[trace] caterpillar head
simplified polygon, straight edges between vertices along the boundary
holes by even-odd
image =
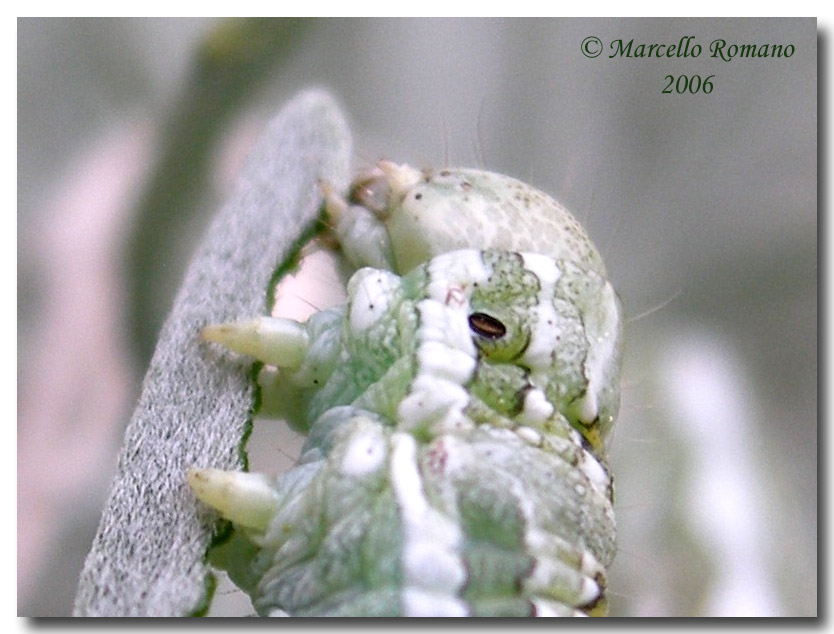
[[[473,169],[418,169],[382,160],[375,169],[355,180],[346,202],[330,194],[326,207],[336,222],[336,232],[349,258],[357,265],[370,265],[404,273],[439,254],[466,248],[491,249],[542,253],[555,259],[575,262],[604,276],[605,270],[601,257],[583,228],[569,212],[550,196],[516,179],[496,173]]]

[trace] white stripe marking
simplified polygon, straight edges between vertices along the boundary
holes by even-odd
[[[465,569],[458,553],[461,537],[460,530],[451,520],[430,506],[425,496],[417,463],[416,441],[410,434],[396,433],[392,435],[391,482],[400,513],[404,542],[401,558],[405,587],[412,592],[404,591],[404,600],[407,616],[425,615],[427,608],[434,615],[452,615],[449,611],[457,605],[465,615],[465,606],[457,597],[466,577]],[[424,599],[429,593],[433,601],[428,605]]]

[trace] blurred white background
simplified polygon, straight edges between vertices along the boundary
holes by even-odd
[[[209,103],[194,58],[225,61],[224,26],[216,19],[20,19],[18,25],[18,609],[20,615],[69,615],[80,569],[91,542],[156,329],[166,313],[195,240],[228,191],[241,160],[266,120],[300,88],[326,86],[339,99],[353,124],[357,168],[383,158],[412,164],[478,166],[518,177],[557,197],[586,225],[603,254],[628,316],[623,405],[610,456],[616,480],[620,551],[609,580],[613,615],[815,615],[817,602],[817,35],[814,19],[320,20],[266,26],[286,33],[258,79],[255,72],[222,117],[187,109]],[[705,49],[697,59],[633,59],[585,58],[579,47],[585,36],[672,44],[689,34]],[[792,58],[719,61],[705,50],[715,38],[743,43],[794,44]],[[192,161],[208,175],[203,181],[184,170],[174,182],[168,216],[142,215],[161,164],[171,173]],[[668,75],[715,75],[713,94],[661,94]],[[199,116],[214,123],[196,130],[169,164],[159,158]]]

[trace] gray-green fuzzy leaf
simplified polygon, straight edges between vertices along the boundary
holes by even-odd
[[[249,425],[254,398],[251,365],[199,342],[198,330],[209,323],[227,321],[264,312],[266,288],[275,269],[290,256],[301,234],[315,223],[321,202],[318,180],[326,180],[338,187],[347,186],[351,141],[342,113],[326,93],[311,91],[295,97],[272,122],[246,166],[232,198],[219,213],[189,267],[171,313],[163,327],[135,411],[128,426],[115,477],[96,536],[82,572],[74,612],[78,616],[178,616],[196,613],[206,602],[208,571],[204,558],[216,519],[199,506],[185,483],[185,471],[191,466],[237,469],[244,467],[240,446]]]

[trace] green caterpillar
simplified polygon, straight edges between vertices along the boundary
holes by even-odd
[[[384,163],[370,175],[356,181],[346,201],[329,192],[326,203],[345,253],[360,268],[349,281],[347,305],[317,313],[305,323],[273,318],[207,327],[204,337],[279,367],[279,381],[271,388],[281,393],[289,422],[309,435],[297,465],[279,477],[193,468],[187,478],[198,497],[233,522],[236,532],[223,561],[233,579],[250,595],[258,614],[302,616],[508,616],[605,614],[605,572],[616,552],[611,479],[605,463],[605,441],[619,406],[621,308],[596,250],[574,218],[549,197],[512,178],[475,170],[420,171]]]

